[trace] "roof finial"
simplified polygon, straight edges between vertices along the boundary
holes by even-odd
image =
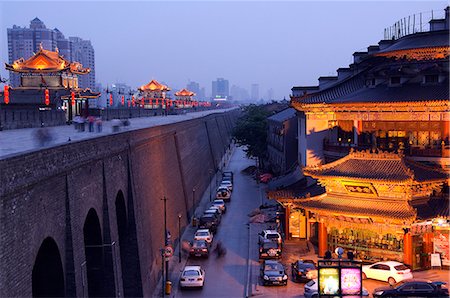
[[[39,45],[40,50],[43,50],[43,46],[41,41]]]
[[[59,51],[58,47],[55,47],[55,52],[58,53],[59,53]]]

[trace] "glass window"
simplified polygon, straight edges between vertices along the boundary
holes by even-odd
[[[433,289],[429,284],[425,283],[416,283],[414,287],[416,288],[414,289],[421,291],[421,292],[424,291],[429,292],[427,291],[432,291]]]

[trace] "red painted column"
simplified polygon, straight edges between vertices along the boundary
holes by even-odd
[[[289,222],[290,218],[290,206],[291,205],[287,204],[285,206],[285,240],[289,240],[290,238]]]
[[[403,240],[403,254],[404,254],[403,258],[403,262],[404,264],[412,266],[413,262],[413,253],[412,238],[412,234],[409,232],[405,234]]]
[[[327,240],[327,230],[325,225],[323,222],[319,222],[318,225],[318,255],[319,257],[323,257],[328,249]]]
[[[427,256],[422,265],[423,267],[427,268],[431,267],[431,257],[430,257],[433,252],[433,238],[434,236],[432,232],[428,232],[423,235],[423,253],[427,254]]]

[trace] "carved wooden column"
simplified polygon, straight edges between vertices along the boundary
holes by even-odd
[[[318,222],[318,255],[319,257],[323,257],[328,249],[327,240],[328,236],[327,235],[327,230],[325,224],[322,222]]]
[[[403,258],[403,262],[404,264],[412,266],[413,260],[413,253],[412,240],[412,236],[411,232],[408,231],[408,232],[404,234],[403,243],[403,254],[404,254]]]

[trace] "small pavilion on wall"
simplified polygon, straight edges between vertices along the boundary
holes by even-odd
[[[325,193],[311,197],[297,198],[284,195],[284,191],[269,191],[269,197],[275,199],[286,207],[286,220],[296,220],[290,215],[299,210],[305,217],[304,226],[300,228],[305,230],[308,238],[317,240],[320,257],[328,250],[332,251],[339,246],[356,253],[357,258],[370,261],[387,260],[398,260],[410,265],[415,269],[430,267],[430,254],[437,251],[441,254],[444,264],[450,265],[448,246],[449,234],[449,200],[440,193],[444,182],[448,182],[448,174],[438,169],[425,166],[406,157],[402,154],[366,151],[352,152],[346,157],[326,165],[306,167],[304,173],[318,180],[325,189]],[[442,239],[446,239],[448,244],[444,245]],[[288,221],[286,226],[291,227]]]
[[[162,84],[155,80],[151,80],[148,84],[139,87],[140,101],[141,107],[149,109],[168,108],[172,106],[173,102],[168,94],[171,89],[167,85]]]
[[[1,104],[6,114],[11,114],[16,113],[20,114],[38,111],[44,112],[49,110],[52,114],[51,119],[57,118],[62,122],[71,121],[74,115],[78,115],[87,116],[89,105],[89,99],[95,99],[99,97],[100,93],[93,92],[89,89],[82,89],[78,87],[78,75],[87,75],[90,71],[89,68],[84,68],[79,62],[70,62],[60,55],[57,49],[53,51],[46,50],[41,46],[38,52],[28,59],[21,58],[10,64],[6,63],[5,68],[12,72],[20,73],[20,86],[16,88],[4,87]],[[8,116],[7,119],[3,119],[3,123],[7,125]],[[24,125],[31,125],[24,120]],[[54,125],[61,124],[56,121]],[[5,95],[6,90],[7,98]]]
[[[195,93],[184,88],[175,93],[176,99],[176,106],[182,108],[190,108],[195,106],[198,102],[194,100]]]

